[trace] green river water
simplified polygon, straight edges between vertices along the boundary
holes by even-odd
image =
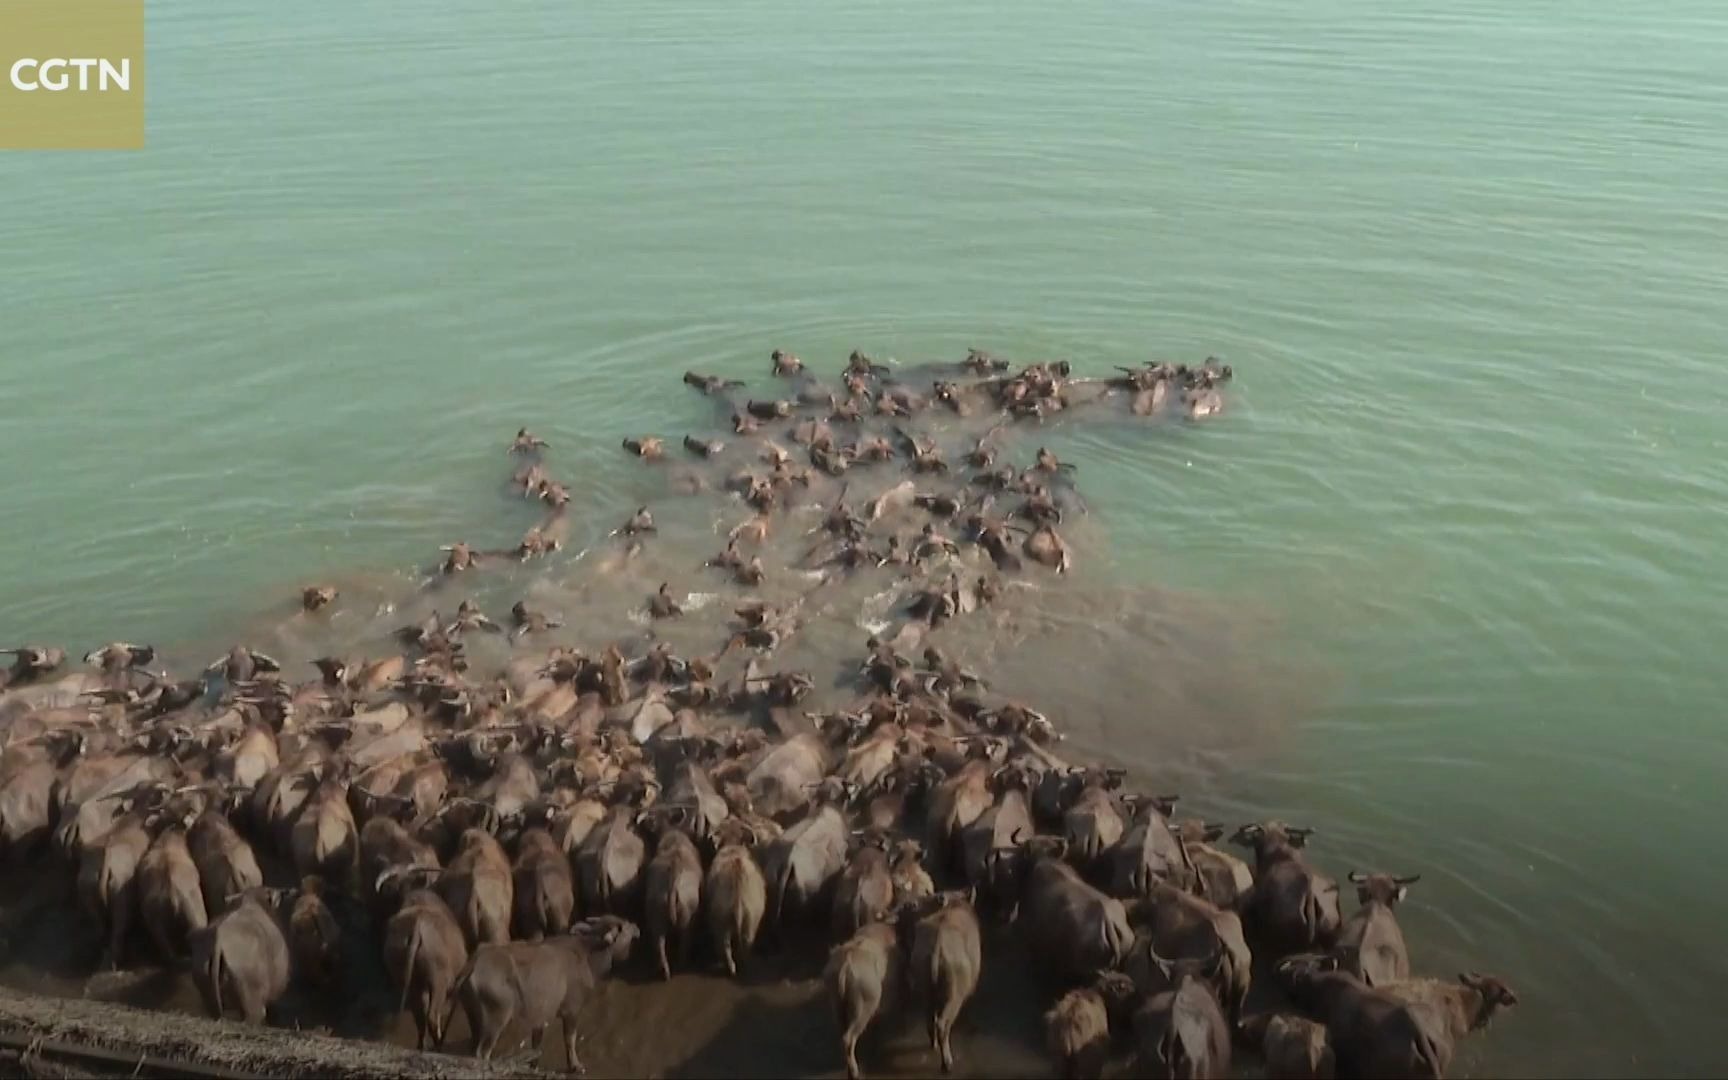
[[[1233,750],[1210,753],[1190,795],[1217,816],[1273,814],[1318,827],[1317,859],[1424,875],[1403,918],[1421,972],[1497,971],[1523,1003],[1462,1051],[1461,1073],[1720,1075],[1728,884],[1719,829],[1728,808],[1721,617],[1728,606],[1728,416],[1722,360],[1728,282],[1728,10],[1713,2],[1409,0],[772,3],[239,3],[151,10],[148,149],[128,154],[0,154],[1,636],[89,647],[112,638],[214,644],[319,577],[405,571],[454,537],[511,542],[525,522],[498,525],[502,439],[527,422],[591,475],[577,517],[610,527],[634,501],[618,436],[693,428],[708,415],[675,377],[689,367],[760,378],[778,345],[831,372],[854,346],[907,361],[958,357],[972,344],[1012,357],[1071,356],[1079,369],[1218,353],[1237,367],[1228,414],[1201,428],[1072,427],[1059,436],[1109,536],[1112,580],[1194,596],[1257,662],[1220,662],[1218,678],[1258,682],[1222,695],[1207,726],[1253,725]],[[1155,774],[1169,737],[1126,702],[1105,750]]]

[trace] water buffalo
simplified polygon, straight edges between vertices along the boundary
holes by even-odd
[[[1454,1022],[1465,1026],[1485,1024],[1502,1002],[1498,992],[1488,993],[1471,986],[1469,997],[1461,1003],[1468,1011],[1436,1007],[1427,987],[1399,994],[1367,986],[1354,975],[1338,969],[1336,957],[1308,954],[1290,958],[1280,965],[1279,973],[1300,1005],[1327,1026],[1339,1074],[1405,1080],[1443,1077],[1454,1052]]]
[[[24,646],[0,650],[0,655],[11,655],[15,660],[10,667],[0,672],[0,689],[22,686],[33,682],[61,667],[65,661],[64,649],[32,646]]]
[[[461,833],[457,852],[438,881],[437,889],[448,904],[471,949],[482,943],[504,943],[510,940],[510,922],[514,904],[514,882],[510,861],[496,838],[484,828],[468,828]]]
[[[455,989],[475,1037],[475,1055],[489,1060],[511,1019],[519,1019],[537,1048],[553,1018],[563,1021],[568,1067],[575,1072],[584,1071],[577,1053],[578,1035],[576,1021],[589,992],[627,956],[639,934],[634,924],[609,915],[576,922],[567,934],[538,943],[486,944],[475,950]]]
[[[360,863],[362,880],[367,891],[367,899],[381,918],[387,916],[387,897],[380,891],[379,882],[387,872],[396,869],[420,868],[436,872],[440,869],[438,856],[431,846],[413,837],[403,825],[392,817],[380,814],[370,818],[360,832]]]
[[[943,1072],[951,1072],[955,1061],[950,1037],[958,1015],[975,990],[982,974],[982,950],[979,922],[966,894],[946,893],[931,899],[934,910],[918,919],[914,927],[908,971],[910,984],[919,992],[925,1005],[931,1046],[938,1051]]]
[[[1151,1075],[1179,1080],[1209,1080],[1230,1075],[1231,1051],[1230,1030],[1209,986],[1200,974],[1203,961],[1168,961],[1151,952],[1149,959],[1172,988],[1152,996],[1135,1012],[1134,1025],[1141,1065]]]
[[[746,781],[756,811],[771,818],[782,819],[799,812],[808,804],[811,790],[835,764],[845,743],[846,727],[842,724],[832,724],[826,734],[798,734],[774,747],[749,772]]]
[[[111,968],[118,969],[123,965],[126,942],[136,909],[136,875],[138,867],[151,845],[152,836],[147,825],[148,811],[129,807],[99,844],[86,849],[81,856],[77,879],[77,895],[83,911],[104,932],[106,958]]]
[[[894,885],[890,870],[887,836],[879,831],[867,830],[858,838],[840,875],[834,892],[832,930],[836,940],[845,940],[864,927],[887,917],[894,903]]]
[[[981,739],[969,744],[968,758],[953,775],[935,785],[930,795],[926,817],[926,840],[929,846],[931,864],[939,873],[959,869],[958,858],[964,851],[964,832],[996,804],[990,783],[995,761],[1006,747],[999,740]]]
[[[1290,827],[1278,822],[1241,826],[1231,841],[1256,851],[1255,886],[1243,906],[1248,923],[1264,938],[1276,956],[1328,947],[1335,941],[1342,923],[1336,882],[1309,866],[1300,852],[1312,830]]]
[[[823,977],[840,1026],[842,1047],[849,1080],[859,1080],[863,1074],[857,1059],[858,1044],[865,1031],[881,1010],[885,998],[900,981],[898,970],[900,957],[897,935],[893,926],[883,922],[870,922],[861,927],[847,940],[831,949]]]
[[[1025,840],[1022,847],[1001,849],[992,853],[992,878],[1015,885],[1019,903],[1017,918],[1042,969],[1058,978],[1079,981],[1092,979],[1099,971],[1119,967],[1133,942],[1133,934],[1123,904],[1085,882],[1076,870],[1064,860],[1067,844],[1063,839],[1039,836]]]
[[[256,787],[263,778],[280,764],[276,734],[266,722],[259,720],[247,723],[239,738],[215,755],[214,776],[223,783],[250,790]]]
[[[1104,972],[1099,975],[1092,986],[1076,989],[1063,996],[1044,1016],[1047,1047],[1062,1065],[1062,1075],[1069,1080],[1100,1077],[1109,1054],[1112,1016],[1120,1018],[1125,1007],[1133,1001],[1137,991],[1133,980],[1120,972]]]
[[[966,882],[981,890],[994,884],[988,880],[991,852],[1014,845],[1016,835],[1031,835],[1034,831],[1029,794],[1037,782],[1037,775],[1022,763],[1012,762],[996,770],[990,777],[990,786],[996,795],[996,802],[961,832],[962,864]]]
[[[1409,979],[1409,959],[1405,942],[1394,912],[1407,893],[1407,887],[1420,880],[1420,876],[1398,877],[1382,874],[1363,874],[1352,870],[1347,879],[1357,886],[1360,908],[1342,924],[1335,949],[1344,970],[1356,975],[1372,988]]]
[[[316,987],[330,989],[335,986],[339,975],[340,955],[340,928],[324,899],[324,882],[315,875],[303,878],[288,917],[288,934],[294,970],[304,979]]]
[[[896,905],[908,900],[918,900],[935,895],[934,881],[924,866],[924,846],[914,839],[903,839],[896,842],[891,854],[890,873]]]
[[[78,731],[58,729],[47,732],[25,744],[8,746],[0,760],[0,858],[27,856],[33,853],[49,835],[52,826],[55,789],[60,769],[66,767],[83,750],[84,738]]]
[[[1336,1072],[1336,1062],[1325,1025],[1288,1013],[1263,1013],[1240,1025],[1245,1042],[1259,1048],[1265,1060],[1266,1075],[1273,1080],[1332,1080]]]
[[[546,828],[532,827],[524,830],[518,838],[513,873],[514,926],[517,937],[530,941],[537,941],[548,935],[564,933],[573,919],[575,903],[573,872],[565,852]]]
[[[424,888],[411,890],[385,925],[384,964],[393,984],[400,991],[400,1008],[411,1009],[416,1025],[419,1049],[425,1050],[429,1044],[442,1046],[450,992],[469,961],[469,952],[462,930],[444,900],[435,892]]]
[[[1090,768],[1082,771],[1079,791],[1063,814],[1063,830],[1068,842],[1068,858],[1084,873],[1101,866],[1106,851],[1118,844],[1126,832],[1127,826],[1114,792],[1119,789],[1125,777],[1125,771],[1120,769]]]
[[[1144,915],[1148,922],[1147,941],[1158,953],[1173,960],[1200,960],[1217,958],[1209,970],[1216,995],[1232,1016],[1238,1016],[1251,987],[1252,958],[1239,915],[1161,881],[1154,882],[1147,899],[1136,904],[1132,913],[1137,921]],[[1151,968],[1135,971],[1143,987],[1154,988],[1148,977],[1158,973]],[[1138,951],[1132,958],[1137,966],[1145,955]]]
[[[1215,905],[1226,910],[1235,910],[1249,894],[1253,886],[1253,874],[1247,863],[1233,854],[1212,845],[1224,835],[1224,828],[1188,818],[1176,824],[1173,830],[1182,842],[1195,875],[1194,889]]]
[[[818,785],[815,805],[807,815],[767,846],[763,855],[763,870],[770,889],[773,919],[776,927],[784,926],[787,919],[812,907],[819,896],[842,871],[846,863],[850,832],[842,808],[847,799],[847,790],[842,781],[832,778]]]
[[[188,848],[199,875],[207,912],[220,912],[226,909],[230,899],[264,885],[262,870],[252,849],[217,807],[207,807],[193,822],[187,833]]]
[[[1486,1029],[1498,1011],[1518,1005],[1518,997],[1504,981],[1494,976],[1463,972],[1453,981],[1438,979],[1415,979],[1392,984],[1383,988],[1388,995],[1404,1004],[1426,1020],[1437,1024],[1446,1037],[1439,1044],[1442,1072],[1448,1066],[1456,1042],[1468,1033]]]
[[[231,910],[191,935],[194,978],[211,1017],[222,1019],[229,1005],[237,1008],[246,1023],[263,1024],[267,1008],[286,992],[290,979],[290,951],[274,908],[276,897],[271,889],[250,889]]]
[[[672,768],[670,784],[664,796],[656,802],[658,806],[686,806],[689,816],[689,828],[697,839],[708,838],[729,815],[730,810],[716,789],[708,773],[698,761],[687,758],[686,740],[677,744],[679,759]]]
[[[335,769],[329,769],[315,775],[316,787],[311,791],[290,829],[290,849],[297,873],[303,876],[315,875],[342,885],[350,884],[356,876],[358,853],[358,831],[347,797],[347,783]]]
[[[753,947],[767,907],[767,892],[765,879],[751,851],[758,839],[753,829],[744,821],[733,819],[716,829],[714,837],[717,849],[706,876],[703,891],[710,935],[729,975],[736,975],[739,960],[746,958]]]
[[[1185,888],[1192,884],[1195,876],[1179,843],[1168,822],[1178,796],[1151,797],[1132,795],[1123,798],[1122,803],[1134,815],[1127,834],[1108,852],[1110,891],[1117,896],[1149,896],[1154,881],[1164,880]]]
[[[644,875],[644,925],[663,979],[671,980],[668,944],[675,938],[681,966],[687,967],[695,939],[695,924],[700,911],[703,868],[701,856],[686,828],[690,818],[688,808],[680,806],[662,808],[657,806],[641,814],[639,820],[655,841],[655,854],[649,862]]]
[[[163,959],[174,962],[185,958],[188,935],[207,926],[209,920],[203,896],[199,872],[188,849],[186,829],[193,819],[189,814],[182,818],[173,819],[160,831],[138,865],[137,876],[139,911],[145,926]]]
[[[643,871],[648,856],[644,839],[634,827],[637,810],[629,804],[613,806],[581,842],[576,858],[583,910],[608,914],[634,914],[640,909]]]

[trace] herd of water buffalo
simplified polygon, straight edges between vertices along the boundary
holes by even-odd
[[[260,1022],[293,981],[336,987],[344,915],[381,926],[382,965],[425,1044],[441,1045],[460,1006],[480,1056],[492,1056],[513,1021],[535,1044],[561,1019],[568,1065],[578,1070],[578,1015],[587,996],[638,949],[658,975],[711,966],[736,975],[763,950],[785,950],[821,936],[844,1066],[858,1077],[860,1037],[896,1010],[921,1015],[943,1070],[954,1067],[951,1032],[993,959],[983,948],[992,923],[1011,928],[1051,994],[1047,1043],[1066,1075],[1097,1075],[1118,1056],[1139,1076],[1224,1077],[1238,1048],[1263,1056],[1269,1076],[1442,1076],[1459,1039],[1517,1000],[1495,977],[1413,978],[1396,911],[1414,877],[1350,873],[1360,906],[1345,914],[1338,885],[1305,857],[1309,830],[1271,821],[1228,830],[1247,862],[1222,847],[1226,828],[1173,816],[1176,797],[1125,791],[1123,770],[1068,761],[1050,717],[998,694],[938,643],[944,628],[996,605],[1014,578],[1066,572],[1074,556],[1058,527],[1083,508],[1069,466],[1041,448],[1027,469],[1007,464],[998,433],[1017,423],[1043,425],[1081,408],[1190,422],[1218,413],[1228,366],[1149,364],[1106,379],[1077,379],[1065,362],[1011,367],[981,352],[918,379],[853,353],[836,388],[775,351],[787,398],[757,401],[728,379],[685,375],[731,419],[732,438],[683,437],[687,460],[724,468],[714,486],[749,509],[707,565],[734,616],[713,653],[680,657],[654,628],[695,619],[698,607],[663,584],[646,598],[634,636],[516,603],[506,629],[469,601],[396,631],[399,645],[371,659],[320,656],[304,681],[266,654],[240,644],[192,678],[171,678],[149,646],[109,644],[71,672],[60,648],[16,647],[0,682],[0,857],[63,866],[114,967],[131,963],[146,940],[158,961],[189,967],[210,1012]],[[768,665],[807,626],[811,592],[858,575],[877,575],[895,600],[835,707],[816,709],[817,678]],[[550,508],[514,549],[451,544],[423,587],[432,596],[493,563],[548,557],[562,546],[572,493],[549,473],[546,442],[523,429],[512,444],[514,492]],[[602,542],[614,568],[656,541],[654,514],[644,505]],[[301,597],[307,620],[341,610],[339,589],[313,585]],[[791,529],[815,545],[770,567],[768,536]],[[653,464],[682,456],[661,437],[639,437],[624,449]],[[1269,1008],[1249,1003],[1256,972],[1281,990]],[[769,600],[773,579],[815,582],[806,593]],[[277,866],[298,885],[265,887]]]

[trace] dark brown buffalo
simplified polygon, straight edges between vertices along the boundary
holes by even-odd
[[[694,944],[696,921],[700,912],[703,871],[701,856],[686,828],[692,818],[686,806],[663,808],[657,806],[643,814],[643,822],[655,839],[655,852],[644,873],[644,914],[648,937],[663,979],[672,978],[668,947],[675,940],[681,966],[687,968]]]
[[[327,990],[335,987],[340,973],[341,935],[339,926],[324,898],[324,882],[316,876],[308,876],[302,880],[288,917],[288,934],[294,970],[304,980],[316,987]]]
[[[994,884],[988,880],[991,852],[1014,845],[1016,836],[1033,834],[1034,830],[1029,793],[1037,782],[1036,773],[1018,762],[1001,766],[990,778],[991,789],[997,794],[995,803],[962,831],[962,864],[967,883],[983,892]]]
[[[81,857],[77,880],[77,893],[82,910],[104,933],[106,960],[113,969],[123,966],[127,938],[136,915],[137,903],[136,873],[151,844],[151,833],[147,825],[147,812],[130,808],[116,823],[100,843],[86,849]]]
[[[1149,959],[1171,988],[1150,997],[1135,1013],[1134,1024],[1141,1066],[1149,1075],[1177,1080],[1209,1080],[1230,1075],[1231,1047],[1229,1027],[1210,988],[1201,973],[1204,961],[1167,961],[1151,952]]]
[[[513,871],[513,897],[515,933],[522,940],[537,941],[546,936],[566,932],[573,918],[575,906],[573,873],[569,861],[560,845],[545,828],[533,827],[523,831],[517,841],[517,851]]]
[[[1331,947],[1342,925],[1337,883],[1311,867],[1300,852],[1312,830],[1291,827],[1276,821],[1242,826],[1231,840],[1256,851],[1255,886],[1243,905],[1245,918],[1276,956]]]
[[[1018,848],[1002,849],[992,853],[992,878],[1013,885],[1018,901],[1018,922],[1041,969],[1059,979],[1081,981],[1093,979],[1098,972],[1120,966],[1134,940],[1124,904],[1089,885],[1065,859],[1066,841],[1057,838],[1033,837]]]
[[[608,914],[634,914],[641,908],[642,874],[647,858],[646,843],[634,827],[636,812],[634,807],[626,804],[612,807],[604,819],[589,832],[577,851],[576,862],[581,892],[581,905],[584,911]]]
[[[842,1047],[849,1080],[859,1080],[863,1074],[857,1058],[857,1046],[865,1031],[881,1010],[885,999],[900,982],[898,970],[900,957],[897,935],[893,926],[882,922],[871,922],[859,928],[853,936],[831,950],[823,977],[840,1026]]]
[[[442,898],[428,888],[410,890],[398,911],[390,917],[385,927],[384,964],[400,996],[400,1008],[411,1009],[415,1021],[419,1048],[442,1044],[451,991],[469,961],[469,951],[460,926]]]
[[[511,1020],[519,1020],[537,1048],[554,1018],[563,1021],[568,1067],[575,1072],[584,1071],[577,1053],[578,1033],[576,1022],[587,996],[629,952],[638,936],[636,925],[610,915],[575,923],[568,934],[538,943],[487,944],[476,950],[455,989],[475,1037],[475,1055],[489,1060]]]
[[[1326,1023],[1340,1076],[1408,1080],[1443,1077],[1453,1056],[1457,1034],[1485,1025],[1498,1008],[1517,1001],[1499,981],[1470,977],[1477,985],[1460,984],[1468,994],[1439,996],[1425,979],[1398,992],[1369,987],[1354,975],[1338,969],[1336,957],[1307,954],[1286,960],[1278,970],[1293,996],[1309,1014]]]
[[[1149,797],[1136,795],[1123,797],[1122,803],[1133,815],[1128,832],[1108,853],[1110,891],[1115,895],[1125,897],[1148,896],[1155,881],[1166,881],[1182,888],[1190,887],[1195,876],[1168,821],[1173,812],[1176,796]]]
[[[714,834],[718,847],[707,873],[703,888],[710,936],[729,975],[736,975],[739,961],[747,957],[753,947],[767,908],[766,881],[751,851],[758,839],[748,823],[733,819],[723,824]]]
[[[1177,823],[1173,830],[1185,847],[1188,859],[1196,875],[1195,890],[1217,907],[1228,910],[1236,910],[1251,892],[1254,883],[1253,874],[1247,863],[1233,854],[1213,846],[1225,833],[1223,826],[1207,825],[1204,821],[1188,819]]]
[[[777,927],[783,927],[788,919],[810,910],[820,895],[838,876],[845,866],[850,834],[841,806],[845,800],[843,783],[832,779],[823,783],[818,794],[819,801],[809,814],[767,846],[763,858],[763,869],[770,888],[773,924]]]
[[[1131,914],[1137,921],[1143,917],[1148,925],[1145,940],[1157,954],[1172,960],[1217,960],[1210,970],[1214,992],[1232,1016],[1239,1016],[1250,989],[1252,960],[1240,917],[1203,899],[1156,880],[1147,899],[1136,904]],[[1138,948],[1130,958],[1130,971],[1148,991],[1160,985],[1152,980],[1160,974],[1144,963],[1148,958],[1145,951]]]
[[[263,1024],[267,1008],[287,991],[291,973],[289,948],[274,908],[275,898],[271,890],[257,889],[248,891],[237,905],[210,924],[191,933],[193,975],[210,1015],[220,1020],[230,1006],[238,1010],[246,1023]]]
[[[26,742],[8,745],[0,759],[0,858],[29,857],[47,839],[52,826],[55,788],[59,772],[83,751],[85,740],[81,732],[55,728]]]
[[[1068,842],[1068,858],[1085,873],[1101,867],[1105,853],[1117,845],[1127,831],[1127,825],[1116,794],[1126,774],[1120,769],[1093,768],[1085,770],[1079,791],[1063,815],[1063,830]]]
[[[1063,996],[1045,1015],[1046,1043],[1050,1051],[1062,1064],[1062,1075],[1069,1080],[1101,1077],[1110,1049],[1112,1016],[1122,1020],[1124,1009],[1134,1000],[1137,990],[1133,980],[1120,972],[1106,972],[1100,974],[1092,986],[1074,990]]]
[[[223,912],[232,899],[264,884],[263,874],[252,848],[233,827],[219,809],[211,807],[198,816],[187,833],[188,848],[199,874],[207,912]]]
[[[333,769],[322,776],[302,807],[290,830],[290,849],[297,873],[303,876],[318,875],[325,880],[345,886],[356,880],[358,853],[358,829],[347,800],[347,784]]]
[[[879,831],[866,831],[854,845],[836,886],[833,902],[832,930],[836,940],[845,940],[867,925],[887,918],[895,900],[888,850],[889,838]]]
[[[186,840],[186,818],[170,822],[157,836],[139,864],[137,874],[139,912],[145,926],[163,959],[172,961],[185,958],[188,935],[206,927],[209,921],[198,870],[192,859]]]
[[[1259,1048],[1265,1060],[1266,1075],[1271,1080],[1332,1080],[1336,1073],[1336,1062],[1325,1025],[1288,1013],[1263,1013],[1243,1023],[1241,1029],[1244,1038],[1249,1044]]]
[[[510,922],[513,909],[514,884],[510,862],[502,847],[490,833],[480,828],[469,828],[461,834],[457,853],[439,879],[437,888],[448,904],[471,948],[483,943],[504,943],[510,940]]]
[[[957,1016],[975,991],[982,974],[982,948],[978,918],[965,894],[947,893],[933,899],[935,909],[915,922],[908,971],[909,981],[924,1001],[931,1045],[938,1052],[944,1074],[952,1071],[954,1063],[951,1035]]]
[[[1001,750],[1001,744],[993,740],[980,740],[969,745],[968,758],[953,775],[935,785],[930,794],[926,819],[926,834],[931,866],[939,873],[961,870],[961,856],[964,850],[964,832],[996,804],[990,781],[994,767],[992,752]]]
[[[1394,912],[1407,893],[1407,887],[1420,879],[1419,875],[1407,877],[1351,872],[1349,879],[1357,888],[1360,906],[1343,924],[1334,950],[1341,960],[1342,969],[1356,975],[1371,987],[1381,987],[1408,979],[1410,975],[1408,951]]]
[[[1456,1043],[1467,1034],[1486,1029],[1500,1010],[1518,1005],[1518,997],[1504,981],[1494,976],[1463,972],[1453,981],[1438,979],[1416,979],[1392,984],[1384,988],[1386,993],[1429,1021],[1438,1025],[1445,1035],[1441,1064],[1442,1072],[1448,1067]]]
[[[378,814],[367,821],[360,834],[360,863],[363,886],[367,891],[367,900],[380,918],[388,916],[390,900],[380,886],[381,879],[392,869],[421,868],[438,872],[440,864],[436,853],[431,846],[415,838],[394,818]]]

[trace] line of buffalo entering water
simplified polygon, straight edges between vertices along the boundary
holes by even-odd
[[[1133,424],[1201,421],[1221,412],[1228,366],[1149,364],[1102,379],[1077,378],[1065,362],[1011,366],[977,351],[961,363],[905,371],[853,353],[837,387],[814,378],[794,355],[776,351],[771,363],[788,396],[758,401],[733,380],[686,374],[731,423],[732,437],[627,438],[624,450],[658,466],[688,455],[674,487],[749,507],[701,572],[728,581],[733,616],[708,656],[677,656],[660,628],[698,623],[706,606],[662,583],[636,615],[648,627],[586,652],[568,640],[617,632],[516,603],[507,630],[469,600],[396,631],[400,646],[379,658],[317,657],[317,678],[296,683],[272,657],[242,644],[187,680],[153,670],[155,649],[117,642],[86,655],[89,670],[66,673],[63,650],[23,646],[0,679],[0,855],[72,869],[80,909],[102,932],[110,965],[129,963],[144,936],[160,961],[189,967],[210,1012],[260,1022],[294,980],[325,989],[340,983],[341,911],[381,927],[383,968],[425,1044],[442,1044],[454,1009],[464,1010],[478,1055],[492,1056],[513,1021],[535,1044],[561,1019],[568,1065],[579,1070],[577,1017],[588,994],[636,951],[663,977],[710,962],[735,975],[762,948],[792,949],[821,936],[846,1071],[860,1076],[859,1041],[871,1024],[900,1009],[922,1015],[942,1069],[954,1067],[951,1032],[989,966],[981,926],[1011,924],[1049,993],[1048,1047],[1066,1075],[1098,1075],[1121,1050],[1136,1074],[1223,1077],[1237,1048],[1263,1055],[1270,1076],[1442,1076],[1459,1039],[1517,1000],[1495,977],[1413,978],[1395,910],[1416,877],[1350,873],[1361,905],[1346,918],[1336,882],[1306,860],[1307,830],[1271,821],[1234,830],[1251,864],[1222,849],[1223,828],[1173,816],[1176,797],[1125,792],[1123,770],[1066,761],[1050,717],[998,695],[936,640],[1021,588],[1060,588],[1075,552],[1062,530],[1085,513],[1070,466],[1042,447],[1026,470],[1005,462],[1003,429],[1102,417]],[[423,588],[444,591],[495,564],[552,558],[567,536],[572,492],[549,472],[547,443],[524,428],[512,443],[514,492],[549,508],[513,549],[450,544]],[[813,674],[768,665],[817,623],[841,620],[821,599],[865,578],[885,597],[842,707],[813,710]],[[634,564],[660,531],[646,504],[585,557],[600,576]],[[309,620],[342,610],[341,590],[320,584],[302,593]],[[291,862],[298,887],[265,888],[269,859]],[[1281,989],[1272,1006],[1250,1007],[1256,971]],[[469,661],[489,647],[503,662],[483,678]]]

